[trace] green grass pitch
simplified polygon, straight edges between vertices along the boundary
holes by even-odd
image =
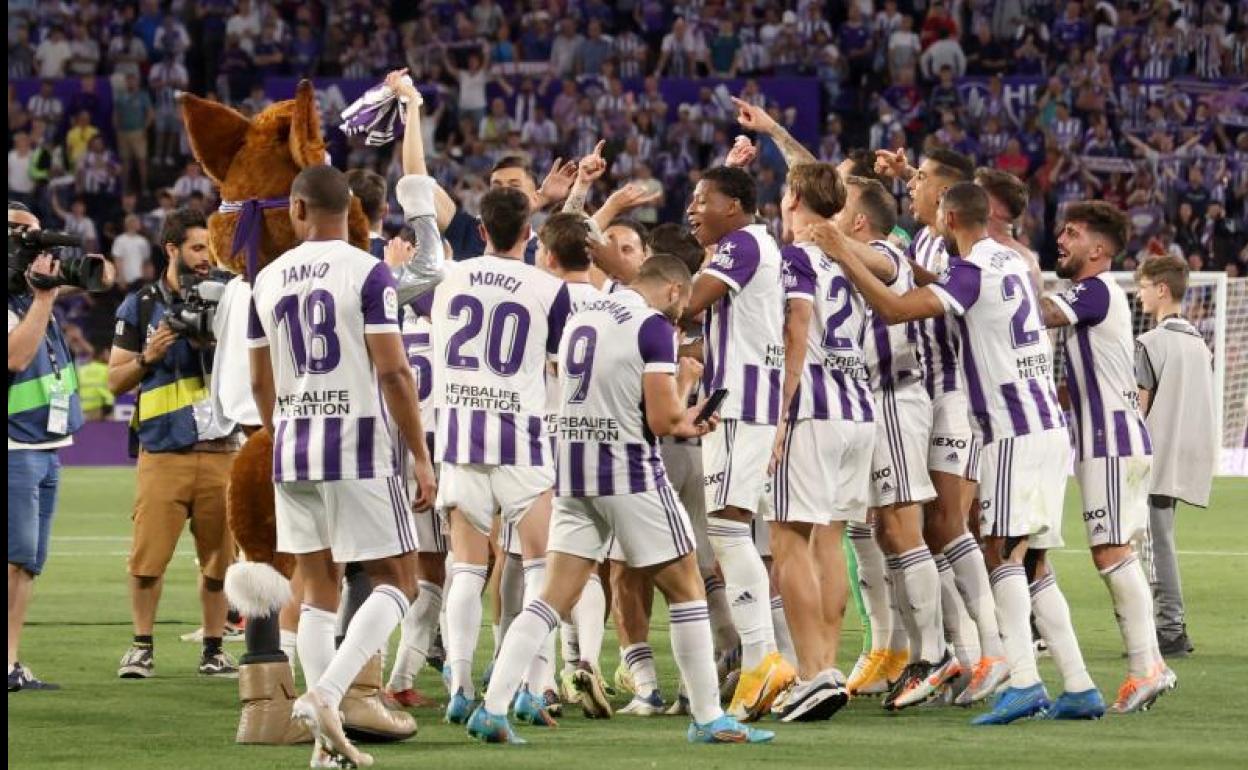
[[[527,747],[480,746],[469,741],[460,727],[444,726],[435,710],[417,712],[421,732],[411,742],[372,748],[378,767],[465,768],[497,767],[690,768],[737,767],[766,762],[773,768],[1070,767],[1190,768],[1248,766],[1242,705],[1248,664],[1248,479],[1218,480],[1210,510],[1181,509],[1180,544],[1194,657],[1172,662],[1180,685],[1151,712],[1088,723],[1023,723],[1001,728],[971,728],[967,723],[973,711],[945,707],[889,716],[872,700],[855,701],[828,723],[777,726],[776,743],[768,746],[690,746],[684,741],[685,719],[619,717],[607,722],[588,722],[575,711],[554,731],[521,726]],[[157,678],[147,681],[117,680],[115,668],[131,637],[125,567],[133,473],[119,468],[65,471],[48,569],[38,582],[21,658],[43,677],[64,685],[62,692],[21,692],[8,696],[8,762],[13,768],[307,768],[308,747],[243,747],[232,743],[238,714],[236,681],[201,681],[194,672],[199,648],[177,638],[198,625],[193,550],[185,536],[168,576],[156,634]],[[1066,548],[1053,557],[1092,674],[1108,702],[1124,677],[1119,636],[1106,591],[1087,554],[1072,481],[1067,497]],[[658,610],[652,638],[666,694],[675,691],[664,613]],[[861,638],[851,609],[843,639],[842,668],[848,672]],[[1053,696],[1061,689],[1052,662],[1044,659],[1040,667]],[[418,683],[426,693],[441,693],[437,675],[427,668]],[[609,673],[618,659],[609,628],[603,663]],[[485,629],[478,663],[483,665],[491,634]]]

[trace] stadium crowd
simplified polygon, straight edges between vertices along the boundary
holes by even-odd
[[[82,236],[88,250],[107,254],[118,265],[119,287],[106,297],[78,297],[62,307],[77,355],[87,360],[108,344],[112,316],[127,287],[159,275],[163,258],[153,243],[167,214],[183,204],[211,213],[217,203],[214,185],[191,159],[175,101],[178,90],[210,94],[251,115],[269,104],[265,79],[274,76],[379,80],[386,70],[405,63],[426,95],[425,142],[431,173],[474,216],[490,169],[503,156],[521,156],[542,174],[556,158],[583,158],[604,137],[608,172],[597,182],[603,194],[630,180],[663,194],[658,202],[635,213],[644,224],[679,220],[700,170],[724,160],[735,134],[732,105],[715,88],[721,78],[743,78],[742,97],[792,127],[798,111],[779,109],[765,87],[769,77],[806,78],[818,83],[820,131],[808,140],[820,160],[839,161],[851,149],[905,148],[913,165],[925,149],[945,145],[1025,179],[1032,193],[1020,236],[1050,269],[1057,254],[1052,225],[1065,202],[1100,197],[1130,211],[1135,236],[1118,267],[1131,270],[1144,253],[1178,253],[1196,270],[1248,271],[1248,138],[1243,101],[1227,101],[1217,82],[1248,77],[1248,4],[1241,2],[1051,2],[1044,0],[878,0],[726,3],[581,0],[443,2],[192,0],[124,2],[15,0],[9,4],[9,194],[50,223]],[[393,185],[401,173],[397,145],[377,150],[336,130],[345,101],[337,86],[320,90],[322,116],[336,165],[379,170]],[[785,165],[778,147],[764,137],[759,151],[759,211],[777,226]],[[670,104],[663,86],[669,78],[700,78],[693,101]],[[1028,99],[1007,94],[1011,78],[1040,77]],[[21,100],[16,82],[39,78],[33,95]],[[903,224],[913,230],[900,182]],[[394,200],[388,230],[402,225]]]

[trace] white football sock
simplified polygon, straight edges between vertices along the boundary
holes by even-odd
[[[905,587],[905,595],[912,610],[914,622],[921,637],[921,660],[935,664],[943,658],[946,648],[943,636],[944,631],[941,615],[940,578],[932,555],[924,544],[898,555],[898,561],[901,569]]]
[[[475,691],[472,679],[473,656],[479,635],[482,612],[481,592],[485,585],[487,577],[487,569],[483,566],[457,562],[452,565],[449,575],[449,587],[445,597],[446,623],[444,631],[444,640],[451,677],[450,691],[452,695],[460,689],[469,700],[473,699]]]
[[[1132,555],[1101,573],[1111,594],[1116,615],[1128,657],[1128,671],[1134,677],[1145,677],[1152,673],[1157,663],[1161,662],[1157,647],[1157,638],[1153,613],[1152,594],[1138,559]]]
[[[793,665],[797,666],[797,656],[785,615],[783,599],[778,595],[774,595],[770,601],[772,623],[778,649],[783,657]]]
[[[1050,653],[1064,681],[1065,692],[1082,692],[1096,688],[1086,668],[1075,634],[1068,604],[1056,583],[1055,576],[1051,569],[1048,573],[1030,585],[1032,611],[1035,615],[1037,628],[1048,644]]]
[[[621,650],[621,658],[633,676],[634,688],[636,693],[644,697],[659,689],[658,680],[653,651],[649,643],[637,643]]]
[[[956,585],[968,613],[978,629],[980,645],[983,657],[1006,657],[996,616],[995,602],[982,551],[973,537],[968,532],[946,545],[944,554],[953,570]]]
[[[768,600],[770,595],[768,572],[753,542],[750,524],[715,517],[708,525],[708,535],[724,576],[731,614],[742,643],[742,669],[746,670],[758,667],[766,655],[777,650],[775,635]]]
[[[571,671],[577,668],[580,661],[579,637],[575,623],[561,620],[559,630],[561,653],[565,671]],[[573,613],[575,617],[575,607]]]
[[[337,614],[305,604],[302,605],[296,643],[298,655],[304,674],[305,690],[309,690],[318,683],[333,659],[335,650],[334,639],[337,626]]]
[[[741,642],[733,623],[724,584],[717,574],[704,575],[706,598],[715,645],[716,653],[722,655],[731,650],[735,650]]]
[[[975,626],[963,604],[956,585],[952,568],[942,553],[933,555],[940,579],[941,609],[945,638],[953,645],[955,655],[964,671],[969,673],[978,661],[980,656],[980,649]]]
[[[419,594],[408,610],[401,625],[401,634],[395,661],[388,684],[391,690],[402,691],[412,688],[413,679],[425,664],[428,652],[437,630],[437,624],[443,601],[442,588],[432,582],[418,581]]]
[[[1017,688],[1030,687],[1040,682],[1032,640],[1030,622],[1031,608],[1025,571],[1021,564],[1005,563],[992,570],[990,579],[995,602],[997,619],[1006,659],[1010,669],[1010,686]]]
[[[872,651],[888,649],[892,635],[892,612],[889,606],[888,585],[885,579],[885,561],[883,552],[875,541],[869,526],[850,523],[847,527],[850,544],[854,551],[857,565],[857,580],[866,613],[870,622],[871,646]]]
[[[541,647],[559,623],[558,615],[551,606],[539,598],[528,604],[511,625],[496,661],[484,702],[487,711],[496,715],[506,715],[525,673]]]
[[[606,597],[598,574],[592,574],[587,582],[579,600],[572,609],[573,627],[578,646],[579,659],[588,663],[597,671],[605,630]]]
[[[298,632],[282,629],[280,631],[280,647],[282,651],[286,656],[290,664],[292,670],[292,674],[298,670],[299,660],[298,662],[297,644]]]
[[[703,600],[669,605],[670,640],[675,661],[680,671],[689,703],[691,715],[695,722],[702,724],[715,720],[723,713],[719,701],[718,681],[707,605]]]
[[[910,663],[922,659],[922,635],[915,620],[914,609],[906,593],[906,585],[898,556],[886,554],[887,575],[895,616],[900,619],[907,645],[906,647],[890,647],[890,649],[907,649]]]
[[[346,635],[332,661],[317,685],[317,689],[325,698],[330,708],[336,708],[347,690],[366,663],[387,641],[394,628],[400,624],[409,607],[407,598],[402,591],[392,585],[382,584],[375,587],[369,597],[354,615],[348,626]]]
[[[502,570],[498,587],[499,620],[494,629],[494,647],[493,656],[496,657],[510,625],[521,610],[526,606],[524,574],[521,559],[507,554],[496,568]]]
[[[540,695],[546,688],[554,686],[554,636],[552,633],[539,648],[537,655],[533,659],[524,680],[530,691]],[[523,567],[524,594],[526,607],[534,601],[539,600],[544,587],[546,559],[542,558],[524,560]]]

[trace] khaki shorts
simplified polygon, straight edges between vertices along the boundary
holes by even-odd
[[[120,159],[124,162],[132,160],[137,161],[145,161],[148,153],[146,129],[141,131],[117,132],[117,140]]]
[[[209,579],[222,580],[235,555],[235,547],[226,522],[226,493],[231,465],[236,454],[232,452],[143,453],[138,458],[133,542],[128,563],[129,574],[138,577],[159,577],[163,575],[174,553],[185,524],[189,520],[201,573]]]

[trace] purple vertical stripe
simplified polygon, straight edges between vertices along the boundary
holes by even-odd
[[[646,447],[640,444],[630,443],[625,445],[627,460],[630,493],[637,493],[646,490],[645,465]]]
[[[444,414],[438,416],[445,419],[446,423],[446,445],[444,448],[442,460],[449,462],[459,462],[458,451],[458,409],[455,407],[449,407]]]
[[[922,359],[924,375],[924,384],[930,398],[936,395],[934,359],[933,360],[931,338],[933,333],[931,329],[932,321],[922,322],[920,329],[920,338],[922,349]]]
[[[839,418],[843,420],[853,420],[851,403],[848,392],[848,384],[843,371],[836,369],[831,369],[828,374],[834,384],[837,393],[840,410]]]
[[[530,417],[528,420],[528,437],[530,448],[530,464],[535,467],[544,465],[543,450],[542,442],[544,433],[542,421],[540,417]]]
[[[1152,455],[1153,451],[1151,443],[1151,436],[1145,423],[1137,415],[1136,421],[1143,444],[1144,452],[1149,455]]]
[[[1027,435],[1029,427],[1024,407],[1016,383],[1006,383],[1001,386],[1001,391],[1006,404],[1012,427],[1015,435]]]
[[[810,378],[811,390],[810,394],[812,407],[812,419],[828,419],[830,416],[828,410],[827,387],[822,364],[815,363],[809,365],[808,370]]]
[[[852,380],[858,396],[859,405],[864,422],[872,422],[875,420],[874,411],[874,401],[867,383],[863,380],[859,379]]]
[[[585,444],[581,442],[568,442],[569,474],[569,481],[574,495],[583,495],[585,491]]]
[[[757,414],[757,402],[759,373],[757,365],[745,364],[743,368],[743,387],[741,419],[746,422],[756,422]]]
[[[296,476],[296,480],[307,480],[309,476],[309,459],[308,455],[310,442],[311,422],[309,418],[298,418],[294,420],[295,440],[295,452],[294,461]]]
[[[357,423],[357,478],[372,478],[374,474],[374,445],[375,417],[361,417]]]
[[[706,311],[703,323],[704,358],[704,369],[702,377],[702,385],[704,390],[709,393],[713,386],[716,370],[716,349],[713,342],[714,325],[713,321],[715,308],[711,307]]]
[[[604,496],[615,495],[612,445],[601,442],[598,446],[597,489],[597,494]]]
[[[980,426],[983,444],[987,444],[993,442],[993,433],[983,387],[974,358],[970,341],[969,331],[964,317],[958,317],[957,321],[964,344],[963,366],[966,376],[971,412]]]
[[[782,371],[778,369],[770,369],[768,372],[768,424],[775,424],[779,421],[781,401],[782,379]]]
[[[1076,332],[1084,379],[1083,386],[1088,402],[1093,445],[1093,457],[1107,457],[1107,426],[1105,418],[1104,407],[1096,375],[1089,331],[1089,326],[1079,326]]]
[[[1130,456],[1132,453],[1132,443],[1130,437],[1126,411],[1114,410],[1113,416],[1116,444],[1116,454],[1119,456]]]
[[[1082,396],[1077,377],[1075,376],[1073,360],[1068,346],[1068,353],[1066,361],[1066,377],[1065,381],[1068,389],[1069,400],[1074,413],[1075,421],[1074,430],[1078,452],[1077,459],[1085,459],[1084,435],[1085,422],[1083,415],[1083,405]]]
[[[474,409],[470,411],[469,442],[469,463],[484,463],[486,454],[486,411]]]
[[[499,414],[499,421],[500,435],[499,439],[500,451],[499,463],[503,465],[514,465],[516,457],[516,434],[515,415],[509,413]]]
[[[956,390],[956,371],[955,367],[956,355],[953,342],[944,316],[934,319],[934,329],[941,356],[941,370],[942,392],[948,392]]]
[[[283,444],[286,430],[288,423],[283,419],[278,425],[274,439],[273,462],[273,475],[274,479],[280,481],[284,480],[282,462],[284,445]]]
[[[326,417],[323,422],[324,428],[324,444],[323,448],[324,480],[337,480],[341,478],[341,437],[343,422],[341,418],[335,417]]]
[[[893,383],[892,360],[892,353],[888,325],[876,314],[872,314],[871,324],[872,334],[874,339],[877,357],[876,371],[879,387],[883,388]]]
[[[718,360],[715,373],[713,389],[722,388],[726,377],[726,370],[728,359],[728,342],[731,319],[731,295],[725,295],[720,301],[722,312],[719,321],[717,349],[718,349]]]
[[[1046,430],[1056,427],[1049,404],[1048,395],[1037,379],[1032,378],[1028,380],[1028,387],[1035,404],[1040,417],[1042,426]]]

